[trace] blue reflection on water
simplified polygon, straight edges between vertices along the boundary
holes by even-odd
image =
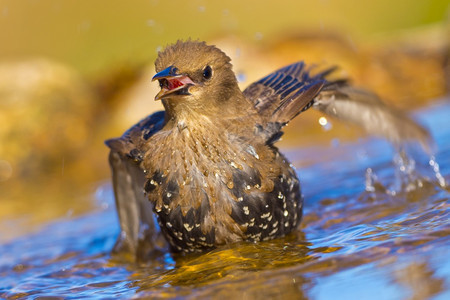
[[[379,260],[336,271],[330,275],[303,274],[314,282],[309,294],[312,298],[321,299],[338,298],[347,299],[398,299],[410,296],[409,287],[401,283],[402,277],[395,275],[404,268],[414,263],[424,263],[431,271],[432,280],[444,279],[444,291],[436,299],[449,298],[450,263],[448,259],[450,244],[448,235],[433,236],[435,229],[448,228],[449,222],[448,206],[449,192],[444,190],[438,191],[423,201],[408,203],[403,211],[383,217],[351,221],[352,213],[376,208],[375,205],[389,205],[389,201],[407,201],[401,197],[386,199],[376,199],[373,205],[354,200],[365,193],[365,172],[370,166],[383,184],[388,185],[394,176],[395,169],[392,165],[393,149],[385,142],[371,137],[356,143],[340,145],[330,151],[338,151],[334,159],[330,159],[329,149],[305,149],[296,151],[296,156],[311,153],[329,155],[325,162],[302,168],[299,172],[306,200],[305,215],[322,214],[348,211],[348,221],[328,226],[319,222],[302,229],[313,248],[335,246],[339,248],[334,252],[318,254],[321,259],[340,258],[377,250]],[[114,208],[111,185],[107,183],[100,186],[95,194],[99,209],[83,216],[58,220],[43,227],[36,232],[0,245],[0,295],[11,296],[23,293],[39,296],[61,295],[69,299],[84,297],[94,298],[115,297],[129,298],[135,295],[137,288],[133,286],[131,277],[136,270],[125,264],[115,263],[111,260],[110,251],[119,232],[118,222]],[[450,159],[450,127],[448,123],[450,112],[450,101],[446,100],[419,111],[415,117],[429,127],[437,143],[439,151],[435,156],[445,178],[449,181]],[[430,247],[414,246],[416,231],[435,238]],[[432,176],[426,155],[419,153],[416,159],[418,169]],[[162,255],[163,271],[175,268],[175,262],[171,254]],[[402,247],[409,250],[392,261],[391,251]],[[331,206],[323,205],[323,199],[336,200]],[[397,247],[391,245],[400,240],[405,244]],[[374,239],[368,243],[364,242],[366,238]]]
[[[410,298],[415,285],[420,289],[426,289],[430,280],[444,281],[443,292],[433,296],[434,299],[450,299],[450,264],[448,258],[450,254],[450,238],[448,234],[434,240],[431,246],[412,250],[397,257],[398,261],[384,261],[362,265],[327,276],[314,278],[315,284],[308,295],[315,299],[392,299]],[[391,215],[372,224],[360,224],[346,228],[333,228],[337,231],[320,228],[307,228],[308,240],[316,246],[328,245],[338,245],[344,247],[328,256],[353,253],[357,254],[378,244],[382,246],[386,241],[373,242],[369,244],[359,243],[353,237],[357,239],[379,227],[383,229],[379,235],[391,234],[394,238],[414,241],[413,233],[422,231],[424,235],[428,232],[433,235],[434,227],[439,226],[445,230],[450,224],[450,216],[448,208],[435,213],[432,206],[433,200],[440,199],[439,206],[448,206],[449,192],[442,190],[429,198],[429,212],[423,213],[424,208],[417,206],[398,215]],[[384,166],[392,160],[393,151],[384,142],[376,139],[369,139],[362,144],[346,145],[342,147],[352,147],[354,152],[354,148],[363,147],[367,150],[368,162],[359,160],[357,167],[351,163],[347,164],[344,172],[327,172],[339,167],[345,157],[339,162],[332,162],[320,167],[319,173],[326,172],[327,176],[326,181],[319,185],[315,184],[317,173],[317,167],[304,170],[299,174],[303,180],[304,190],[308,203],[305,208],[305,214],[312,213],[318,209],[320,200],[325,196],[330,198],[362,192],[362,183],[357,180],[362,178],[362,174],[355,175],[364,168],[376,166],[375,171],[380,179],[392,180],[395,169]],[[415,117],[430,130],[437,144],[436,161],[440,164],[442,172],[448,184],[450,169],[450,100],[444,100],[420,111]],[[431,278],[419,278],[416,283],[412,278],[408,285],[401,282],[401,277],[416,276],[412,274],[397,275],[409,272],[402,270],[402,266],[416,265],[422,263],[430,268]],[[434,181],[437,181],[428,163],[429,157],[419,151],[414,157],[417,161],[418,167]],[[412,224],[402,228],[389,226],[404,220]],[[323,193],[318,190],[324,186],[334,191]],[[337,209],[340,205],[333,205],[331,209]],[[420,219],[415,223],[414,215]],[[376,237],[375,233],[371,233],[371,238]],[[442,198],[447,200],[442,203]]]
[[[340,272],[332,276],[320,278],[316,278],[316,287],[311,291],[310,296],[315,299],[352,299],[379,300],[400,299],[405,298],[407,293],[401,288],[398,285],[392,284],[390,278],[385,275],[383,271],[376,271],[374,263],[371,263]]]

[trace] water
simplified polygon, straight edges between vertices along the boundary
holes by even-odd
[[[447,98],[417,112],[416,117],[429,127],[437,143],[437,152],[433,159],[416,148],[408,149],[409,158],[398,154],[385,141],[369,138],[347,144],[334,141],[329,148],[292,149],[285,151],[294,164],[304,166],[298,169],[306,201],[301,231],[281,239],[256,244],[243,243],[226,247],[201,255],[183,257],[165,253],[155,253],[147,262],[131,263],[128,258],[112,256],[110,252],[119,231],[110,182],[102,182],[92,197],[97,209],[85,215],[60,219],[0,245],[0,298],[15,299],[51,296],[63,298],[124,298],[139,297],[160,298],[183,297],[234,298],[247,299],[272,297],[285,299],[296,298],[330,299],[338,296],[342,299],[450,299],[450,239],[449,206],[450,190],[443,182],[450,182],[450,128],[448,121],[450,102]],[[2,220],[12,228],[21,223],[20,219]]]

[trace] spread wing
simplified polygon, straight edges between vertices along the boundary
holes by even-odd
[[[243,91],[244,95],[254,103],[254,106],[262,118],[263,124],[259,125],[260,133],[267,137],[267,143],[272,144],[282,136],[281,129],[292,119],[302,112],[310,108],[314,103],[315,97],[323,90],[327,90],[345,84],[345,81],[328,81],[325,77],[335,69],[333,68],[314,75],[310,73],[311,68],[307,68],[304,62],[298,62],[284,67],[253,83]]]
[[[156,246],[161,240],[155,228],[155,221],[152,212],[152,206],[144,194],[145,175],[143,171],[140,167],[140,163],[143,157],[142,148],[143,144],[156,132],[162,128],[164,124],[164,112],[160,111],[144,119],[125,132],[123,136],[105,141],[106,145],[111,149],[109,157],[109,161],[112,173],[112,179],[117,211],[119,218],[121,229],[121,233],[116,242],[114,249],[115,252],[127,252],[138,258],[144,256]]]
[[[282,133],[281,128],[300,113],[312,107],[324,113],[343,121],[353,123],[363,128],[369,133],[383,137],[396,145],[400,145],[408,140],[419,141],[425,150],[430,151],[431,138],[428,131],[400,111],[383,103],[376,95],[350,87],[345,80],[330,81],[326,77],[334,71],[333,67],[315,75],[311,75],[311,68],[307,68],[303,62],[299,62],[280,69],[252,84],[244,91],[244,95],[253,102],[263,121],[258,127],[260,133],[266,136],[267,143],[271,144],[278,140]]]
[[[398,147],[402,145],[405,141],[415,141],[419,142],[424,150],[430,153],[433,142],[428,131],[403,112],[382,102],[375,94],[348,86],[343,86],[320,92],[314,101],[314,108],[324,113],[340,120],[358,125],[369,133],[386,139]]]

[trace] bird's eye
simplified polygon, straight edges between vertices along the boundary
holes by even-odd
[[[203,71],[203,78],[207,80],[209,80],[212,76],[212,70],[210,66],[209,65],[205,67]]]

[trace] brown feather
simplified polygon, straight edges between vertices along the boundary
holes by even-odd
[[[112,156],[121,160],[112,160],[115,195],[134,195],[136,185],[145,181],[144,188],[156,214],[162,232],[174,251],[194,252],[208,250],[220,245],[244,240],[251,241],[260,241],[282,236],[297,228],[301,218],[303,202],[296,173],[288,161],[273,144],[281,137],[283,126],[299,114],[313,106],[325,112],[356,123],[376,133],[375,127],[388,126],[379,132],[394,141],[409,137],[423,140],[427,133],[408,118],[383,104],[376,98],[363,96],[347,88],[345,81],[330,81],[326,79],[332,68],[312,76],[302,61],[280,69],[252,84],[242,93],[239,88],[228,56],[217,48],[204,43],[190,40],[185,42],[180,41],[160,52],[155,64],[161,84],[165,89],[161,96],[166,111],[156,113],[139,122],[119,138],[105,141],[112,150]],[[122,228],[134,228],[129,232],[135,236],[137,224],[150,222],[134,212],[139,200],[119,196],[118,205]],[[188,78],[189,86],[173,89],[164,80],[169,76],[176,78]],[[388,131],[389,126],[401,128],[394,134]],[[357,118],[360,113],[369,117]],[[140,219],[133,221],[130,214]],[[120,177],[125,183],[117,182]]]

